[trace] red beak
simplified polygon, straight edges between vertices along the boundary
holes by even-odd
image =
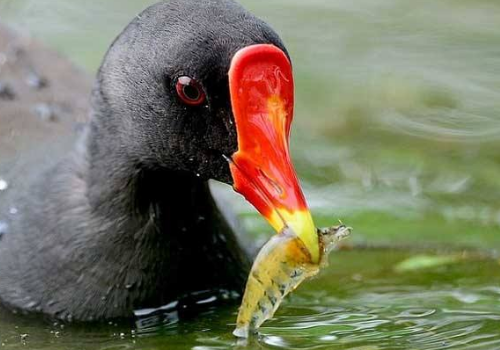
[[[291,228],[303,242],[307,248],[314,263],[319,259],[318,239],[313,221],[291,161],[289,146],[290,127],[293,118],[294,98],[294,88],[292,68],[290,62],[284,52],[273,45],[260,44],[246,47],[238,51],[233,58],[229,72],[229,83],[232,107],[238,136],[238,151],[232,155],[230,167],[234,182],[234,189],[245,197],[270,223],[278,232],[287,227]]]

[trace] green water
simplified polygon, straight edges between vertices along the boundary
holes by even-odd
[[[262,330],[263,337],[248,348],[345,349],[500,349],[500,266],[495,257],[500,246],[500,98],[500,2],[493,0],[307,0],[244,1],[244,5],[273,25],[285,41],[293,58],[297,88],[296,116],[292,144],[294,160],[318,226],[331,224],[339,218],[354,228],[352,242],[355,246],[396,247],[400,250],[357,249],[335,254],[333,264],[318,280],[303,287]],[[212,306],[196,318],[159,327],[139,328],[132,337],[130,325],[63,328],[36,320],[0,314],[0,337],[7,347],[57,348],[221,349],[239,347],[230,335],[237,305]],[[52,45],[90,72],[95,71],[107,46],[120,29],[150,1],[120,0],[74,2],[67,0],[0,0],[0,18]],[[224,194],[230,198],[247,227],[261,242],[271,230],[246,203],[226,189]],[[24,347],[19,336],[29,334]]]
[[[30,348],[39,349],[184,349],[204,350],[213,349],[350,349],[365,350],[388,349],[494,349],[500,347],[500,287],[497,282],[500,277],[499,261],[481,256],[457,254],[434,254],[393,250],[338,251],[331,259],[331,267],[313,281],[304,285],[286,301],[275,317],[262,328],[260,337],[246,344],[237,342],[231,334],[235,322],[237,305],[233,303],[206,307],[203,312],[186,320],[176,321],[174,316],[164,317],[157,316],[142,319],[137,328],[126,324],[116,324],[96,326],[61,325],[4,313],[0,314],[0,340],[6,349]],[[440,256],[440,263],[423,268],[415,261],[435,261]]]

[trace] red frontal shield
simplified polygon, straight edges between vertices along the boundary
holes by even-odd
[[[293,117],[294,99],[294,85],[291,64],[284,52],[273,45],[261,44],[243,48],[233,57],[229,74],[231,102],[238,136],[238,151],[232,156],[231,169],[235,190],[243,195],[270,223],[278,232],[288,225],[303,242],[308,249],[313,261],[317,261],[319,257],[318,239],[313,221],[291,161],[289,146],[290,128]]]

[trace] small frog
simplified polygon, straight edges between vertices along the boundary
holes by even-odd
[[[351,228],[342,224],[328,228],[322,228],[317,231],[321,254],[319,263],[313,263],[308,250],[302,242],[291,229],[286,228],[277,235],[273,236],[261,249],[255,260],[248,278],[246,288],[237,318],[237,326],[233,333],[236,337],[246,338],[252,333],[256,333],[258,328],[276,312],[284,297],[295,289],[305,280],[317,274],[321,268],[327,265],[329,252],[334,248],[336,243],[350,234]]]

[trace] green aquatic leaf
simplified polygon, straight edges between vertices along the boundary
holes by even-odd
[[[447,255],[443,256],[427,255],[417,255],[409,258],[398,263],[394,268],[395,272],[404,272],[413,271],[445,265],[452,264],[457,262],[462,259],[457,255]]]

